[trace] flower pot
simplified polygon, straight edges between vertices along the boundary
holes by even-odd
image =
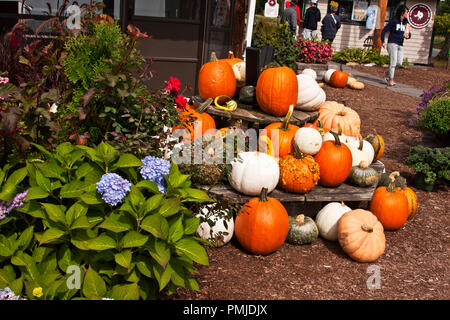
[[[434,182],[433,184],[429,184],[425,182],[425,175],[422,173],[417,173],[415,177],[415,181],[414,186],[419,189],[424,191],[431,192],[432,192],[434,187]]]

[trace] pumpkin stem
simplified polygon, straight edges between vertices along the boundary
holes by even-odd
[[[335,146],[340,147],[341,145],[341,144],[338,134],[332,130],[328,131],[334,136],[335,142]]]
[[[342,128],[339,122],[338,124],[338,135],[342,135]]]
[[[228,53],[228,59],[234,59],[235,57],[233,51],[230,50]]]
[[[299,223],[302,224],[304,223],[304,218],[305,218],[304,214],[300,214],[299,216],[298,214],[295,220]]]
[[[368,226],[365,224],[364,223],[361,227],[363,231],[370,233],[373,232],[373,227],[369,226]]]
[[[210,62],[218,61],[218,59],[214,50],[213,52],[212,50],[210,58]]]
[[[360,143],[359,142],[359,146],[358,149],[362,151],[363,149],[363,140],[361,135],[360,134],[358,138]]]
[[[341,201],[341,206],[344,207],[345,205],[344,201]]]
[[[195,110],[195,111],[199,113],[203,113],[211,104],[213,100],[212,98],[208,98],[203,102],[201,102]]]
[[[395,192],[395,177],[396,177],[398,172],[393,172],[389,175],[389,179],[391,180],[388,186],[387,191],[393,193]]]
[[[288,113],[287,113],[282,125],[280,128],[281,129],[287,131],[289,130],[289,125],[290,119],[293,113],[294,105],[291,105],[290,104]]]
[[[368,167],[368,165],[367,161],[364,161],[364,160],[360,162],[359,167],[359,168],[364,169]]]
[[[263,187],[260,194],[260,198],[259,201],[262,202],[267,202],[268,200],[267,196],[268,190],[268,189],[264,187],[264,189]]]

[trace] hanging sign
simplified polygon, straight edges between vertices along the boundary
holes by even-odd
[[[366,17],[366,13],[368,8],[368,2],[363,0],[364,1],[359,1],[357,0],[353,2],[352,19],[352,20],[357,21],[364,21]]]
[[[279,5],[276,0],[270,0],[266,2],[265,7],[264,16],[267,17],[274,18],[278,17],[279,7]]]
[[[425,4],[420,3],[412,6],[409,11],[408,16],[408,20],[411,26],[418,29],[426,27],[432,18],[432,12],[429,6]]]

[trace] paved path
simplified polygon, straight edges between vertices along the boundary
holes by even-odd
[[[365,83],[382,88],[385,88],[392,91],[413,97],[419,98],[423,91],[423,90],[415,87],[404,84],[398,83],[397,82],[396,86],[392,87],[387,86],[385,79],[376,76],[361,72],[350,67],[342,64],[342,70],[353,75],[355,77]],[[340,69],[341,65],[340,63],[329,62],[329,68]]]

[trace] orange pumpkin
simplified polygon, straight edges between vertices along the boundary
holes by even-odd
[[[228,54],[228,58],[224,59],[221,60],[226,62],[232,67],[237,63],[243,62],[245,61],[239,58],[235,58],[234,55],[235,54],[231,51],[229,51]]]
[[[330,78],[330,82],[331,86],[339,88],[343,88],[347,86],[348,80],[348,74],[344,71],[337,70],[333,72]]]
[[[183,124],[172,128],[172,132],[178,129],[183,129],[182,137],[184,143],[189,143],[196,138],[201,136],[209,130],[216,128],[215,120],[209,114],[203,111],[210,105],[206,104],[201,107],[199,107],[195,110],[188,105],[185,109],[179,112],[179,117],[183,120]]]
[[[389,187],[381,186],[376,189],[371,200],[369,209],[378,219],[386,230],[396,230],[402,227],[408,219],[408,200],[406,196],[400,188],[395,188],[395,180],[391,174],[391,182]]]
[[[265,127],[260,136],[268,136],[272,142],[275,157],[281,157],[290,153],[294,151],[293,141],[295,134],[299,127],[295,125],[289,124],[289,122],[293,112],[294,105],[291,105],[287,114],[283,122],[276,122],[269,125]]]
[[[349,255],[353,259],[359,262],[372,262],[376,260],[384,253],[385,249],[386,241],[383,227],[374,214],[369,211],[361,209],[357,209],[345,213],[339,220],[337,224],[338,240],[340,245],[345,253]]]
[[[376,133],[375,129],[373,134],[369,134],[365,139],[366,140],[372,144],[375,153],[373,162],[377,160],[383,155],[385,147],[385,143],[384,140],[381,135],[377,134],[377,131]]]
[[[341,144],[339,137],[334,131],[330,131],[333,135],[335,139],[334,141],[324,141],[320,150],[314,157],[320,168],[320,177],[319,184],[328,187],[336,187],[345,181],[349,176],[352,166],[352,154],[349,148],[345,144]]]
[[[263,111],[269,114],[280,117],[280,116],[284,116],[288,113],[290,105],[296,106],[298,94],[298,84],[295,72],[290,67],[274,67],[264,70],[259,76],[256,87],[256,95],[257,103]]]
[[[347,136],[359,136],[360,132],[360,127],[361,123],[360,118],[357,112],[350,108],[346,106],[335,101],[326,101],[319,107],[319,116],[313,124],[318,125],[319,119],[323,124],[324,130],[332,130],[337,132],[339,129],[339,124],[342,129],[342,133]]]
[[[280,170],[280,176],[278,186],[282,189],[288,192],[300,193],[303,194],[308,192],[316,186],[319,180],[320,174],[320,169],[318,164],[312,156],[302,153],[295,155],[289,154],[280,158],[279,166]]]
[[[274,198],[267,197],[267,188],[263,188],[259,197],[253,198],[244,205],[244,212],[240,209],[235,221],[235,235],[241,246],[250,252],[256,254],[266,255],[279,249],[285,241],[289,230],[289,217],[287,212],[281,202]]]
[[[232,67],[226,62],[222,60],[218,60],[214,52],[211,54],[211,61],[204,64],[199,71],[198,82],[199,95],[205,100],[208,98],[214,99],[218,96],[225,95],[223,96],[233,97],[236,91],[236,78]],[[218,103],[223,103],[227,99],[224,97],[219,99]]]

